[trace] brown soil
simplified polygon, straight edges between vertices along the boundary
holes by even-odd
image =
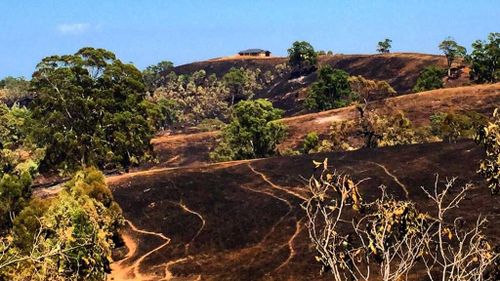
[[[304,223],[304,215],[299,205],[307,195],[303,181],[314,172],[312,160],[321,160],[328,157],[334,168],[352,175],[355,180],[371,178],[361,184],[361,194],[368,199],[378,195],[377,185],[385,184],[394,196],[414,200],[421,209],[431,212],[430,203],[420,190],[420,186],[431,187],[435,179],[434,173],[439,173],[441,179],[458,176],[460,185],[469,181],[475,185],[460,208],[453,211],[453,216],[462,216],[471,223],[478,214],[489,215],[491,222],[485,231],[494,244],[500,243],[499,232],[494,223],[500,215],[500,198],[491,196],[482,179],[475,173],[478,161],[482,156],[482,149],[471,142],[466,141],[455,144],[438,143],[349,152],[282,157],[248,161],[238,161],[194,167],[152,170],[113,177],[108,180],[116,199],[123,209],[125,217],[135,226],[137,230],[126,229],[126,243],[132,246],[129,256],[117,266],[119,275],[130,278],[139,276],[155,280],[328,280],[330,276],[319,276],[320,265],[316,263]],[[423,276],[416,275],[415,280],[426,280]]]

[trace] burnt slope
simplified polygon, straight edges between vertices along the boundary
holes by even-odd
[[[320,56],[318,60],[319,66],[327,65],[344,70],[352,75],[360,75],[371,80],[385,80],[400,94],[405,94],[410,92],[416,81],[420,72],[426,67],[432,65],[437,65],[441,67],[446,67],[446,60],[444,56],[412,53],[393,53],[389,54],[357,55],[344,55],[340,54]],[[316,80],[316,73],[312,73],[300,79],[278,78],[274,81],[273,85],[256,93],[256,98],[268,98],[275,106],[285,110],[287,115],[294,115],[302,111],[302,101],[305,91],[310,84]],[[203,69],[209,74],[215,74],[220,78],[233,67],[254,69],[258,68],[264,72],[269,71],[275,73],[275,65],[287,62],[287,58],[281,57],[272,58],[241,58],[212,60],[187,64],[175,67],[173,71],[179,74],[188,74]]]
[[[127,237],[137,245],[136,253],[121,263],[134,265],[125,269],[131,271],[129,276],[148,276],[155,280],[282,280],[329,280],[329,275],[321,277],[310,246],[303,219],[304,215],[299,205],[306,194],[301,177],[309,177],[313,171],[311,160],[321,160],[327,157],[335,168],[348,173],[358,180],[370,177],[368,181],[362,182],[361,193],[366,197],[376,196],[378,184],[386,184],[393,195],[403,198],[407,189],[411,200],[415,200],[420,208],[427,211],[429,203],[419,189],[421,185],[431,187],[435,179],[434,174],[439,173],[441,178],[459,176],[459,183],[472,182],[476,186],[468,195],[462,206],[452,215],[463,216],[469,221],[479,214],[499,217],[500,198],[491,196],[482,179],[476,175],[477,163],[482,156],[482,149],[471,142],[462,142],[455,144],[429,144],[340,153],[333,153],[224,163],[188,168],[158,169],[112,177],[108,179],[115,198],[122,207],[125,216],[137,230],[127,229]],[[492,222],[485,232],[498,243],[499,231]],[[144,232],[149,232],[150,239],[145,239]],[[169,239],[160,239],[159,234]]]

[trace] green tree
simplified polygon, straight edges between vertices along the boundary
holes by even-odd
[[[352,97],[352,93],[349,81],[349,76],[347,72],[339,69],[333,69],[329,66],[325,66],[319,70],[318,80],[312,84],[308,95],[305,101],[305,104],[307,108],[320,111],[347,106],[351,101]]]
[[[304,73],[309,71],[314,68],[317,63],[317,53],[314,49],[311,44],[305,41],[297,41],[293,43],[292,47],[288,49],[289,65],[300,73]]]
[[[11,104],[21,101],[31,96],[29,87],[31,83],[23,77],[15,77],[9,76],[0,80],[0,100],[6,103]]]
[[[9,108],[0,102],[0,236],[6,232],[12,224],[12,220],[24,207],[29,200],[31,193],[31,187],[32,177],[36,174],[38,163],[43,156],[43,150],[35,147],[30,141],[27,135],[27,123],[30,123],[31,115],[27,108],[15,106]]]
[[[47,150],[42,166],[47,169],[57,168],[65,170],[75,170],[81,166],[96,165],[101,168],[128,167],[150,157],[151,148],[150,141],[156,129],[152,124],[157,124],[148,113],[154,105],[145,99],[145,91],[141,72],[132,65],[122,63],[112,52],[102,49],[96,49],[86,47],[71,55],[45,57],[38,65],[32,80],[32,84],[38,95],[32,104],[33,118],[35,122],[33,134],[40,146],[46,146]]]
[[[213,153],[211,153],[211,158],[218,161],[224,161],[268,157],[276,154],[276,147],[284,138],[286,134],[286,128],[279,120],[282,116],[282,110],[274,108],[271,102],[261,99],[254,100],[242,101],[235,105],[233,110],[231,122],[228,126],[223,129],[221,141]]]
[[[446,71],[436,66],[428,66],[421,72],[414,87],[412,88],[413,92],[418,92],[427,91],[435,89],[443,88],[443,78],[446,74]]]
[[[382,53],[389,53],[392,46],[392,44],[391,46],[392,40],[386,38],[385,40],[378,42],[377,47],[377,52]]]
[[[228,88],[230,95],[230,105],[233,105],[241,100],[246,99],[253,95],[253,92],[246,87],[246,85],[248,82],[248,78],[244,70],[232,67],[223,77],[223,80]]]
[[[465,57],[466,53],[466,48],[457,44],[457,43],[453,38],[449,37],[448,37],[439,44],[439,49],[442,50],[447,60],[447,74],[449,78],[451,75],[451,66],[453,62],[454,61],[458,58],[461,57]]]
[[[169,61],[162,61],[157,64],[149,66],[144,69],[142,73],[143,73],[144,83],[148,92],[152,93],[158,88],[166,83],[166,76],[170,70],[171,71],[173,67],[173,63]]]
[[[471,65],[471,79],[478,83],[492,82],[492,83],[500,81],[500,33],[490,33],[487,41],[476,40],[472,45],[473,50],[468,59]]]

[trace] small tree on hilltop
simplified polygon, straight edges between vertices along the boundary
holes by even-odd
[[[387,38],[383,41],[378,42],[377,47],[377,52],[382,53],[389,53],[392,46],[392,44],[391,46],[392,40]]]
[[[500,80],[500,33],[490,33],[487,42],[479,40],[476,41],[472,44],[473,50],[471,54],[468,58],[471,64],[471,79],[479,83],[489,82],[494,83]]]
[[[263,99],[242,101],[235,105],[233,110],[231,123],[222,131],[222,140],[214,151],[210,154],[211,158],[217,161],[224,161],[268,157],[276,154],[276,147],[282,141],[286,134],[286,129],[284,125],[278,121],[282,116],[282,110],[274,108],[271,102]]]
[[[311,44],[305,41],[297,41],[293,43],[292,47],[288,49],[289,61],[289,65],[301,74],[309,71],[314,68],[317,63],[317,53],[314,49]]]
[[[310,89],[309,94],[305,101],[305,104],[307,108],[321,111],[345,106],[349,104],[351,100],[352,92],[350,86],[348,73],[339,69],[333,69],[329,66],[326,66],[320,69],[317,82],[313,83]]]
[[[439,45],[439,49],[442,50],[447,60],[447,74],[449,78],[451,75],[451,66],[454,61],[458,58],[460,57],[464,57],[466,54],[466,48],[457,44],[457,43],[453,38],[449,37],[442,41]]]

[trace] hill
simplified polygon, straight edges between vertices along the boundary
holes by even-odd
[[[488,115],[497,107],[500,107],[500,83],[487,85],[478,85],[437,90],[400,96],[372,103],[369,108],[382,115],[389,115],[401,111],[413,122],[418,125],[425,125],[429,123],[429,117],[433,114],[439,112],[473,110]],[[191,165],[209,162],[208,154],[216,144],[217,132],[205,132],[201,133],[164,135],[158,136],[151,141],[159,158],[161,167],[169,167]],[[301,146],[305,135],[314,131],[321,135],[329,134],[332,122],[348,120],[359,118],[358,110],[353,106],[348,107],[286,118],[282,120],[288,127],[289,132],[285,142],[280,145],[280,149],[296,149]]]
[[[344,70],[351,75],[359,75],[372,80],[385,80],[400,94],[406,94],[410,92],[422,70],[427,66],[434,65],[446,68],[446,60],[444,56],[412,53],[392,53],[388,54],[358,55],[328,55],[320,56],[318,60],[319,67],[327,65]],[[271,87],[262,90],[256,93],[256,98],[268,98],[275,106],[285,110],[287,115],[295,115],[303,110],[301,103],[304,97],[304,91],[310,84],[316,80],[316,73],[312,73],[299,79],[277,78]],[[275,66],[287,62],[287,58],[283,57],[259,58],[237,58],[218,59],[187,64],[175,67],[173,71],[179,74],[187,74],[203,69],[209,74],[215,74],[220,78],[233,67],[239,68],[258,69],[264,72],[269,71],[276,74]],[[460,79],[447,81],[444,85],[460,86],[464,81]]]
[[[362,183],[360,192],[366,197],[374,196],[378,193],[377,185],[386,184],[390,193],[399,198],[409,198],[415,201],[420,209],[430,211],[430,204],[418,186],[432,187],[435,179],[434,173],[439,173],[442,178],[460,176],[459,185],[469,181],[475,185],[460,208],[454,211],[453,216],[462,216],[470,223],[479,214],[492,216],[485,234],[497,244],[500,239],[499,230],[493,223],[500,214],[500,198],[491,196],[483,181],[475,172],[479,160],[482,156],[482,149],[470,141],[454,144],[437,143],[348,152],[271,158],[251,161],[239,161],[191,167],[159,169],[121,175],[108,178],[108,182],[128,221],[123,236],[130,251],[125,259],[112,265],[114,270],[109,280],[145,279],[156,280],[329,280],[329,275],[319,276],[320,265],[315,261],[304,221],[304,214],[299,205],[307,195],[303,180],[313,174],[312,159],[321,160],[328,157],[334,168],[352,175],[355,180],[370,178]],[[414,280],[426,280],[423,276],[416,276]]]

